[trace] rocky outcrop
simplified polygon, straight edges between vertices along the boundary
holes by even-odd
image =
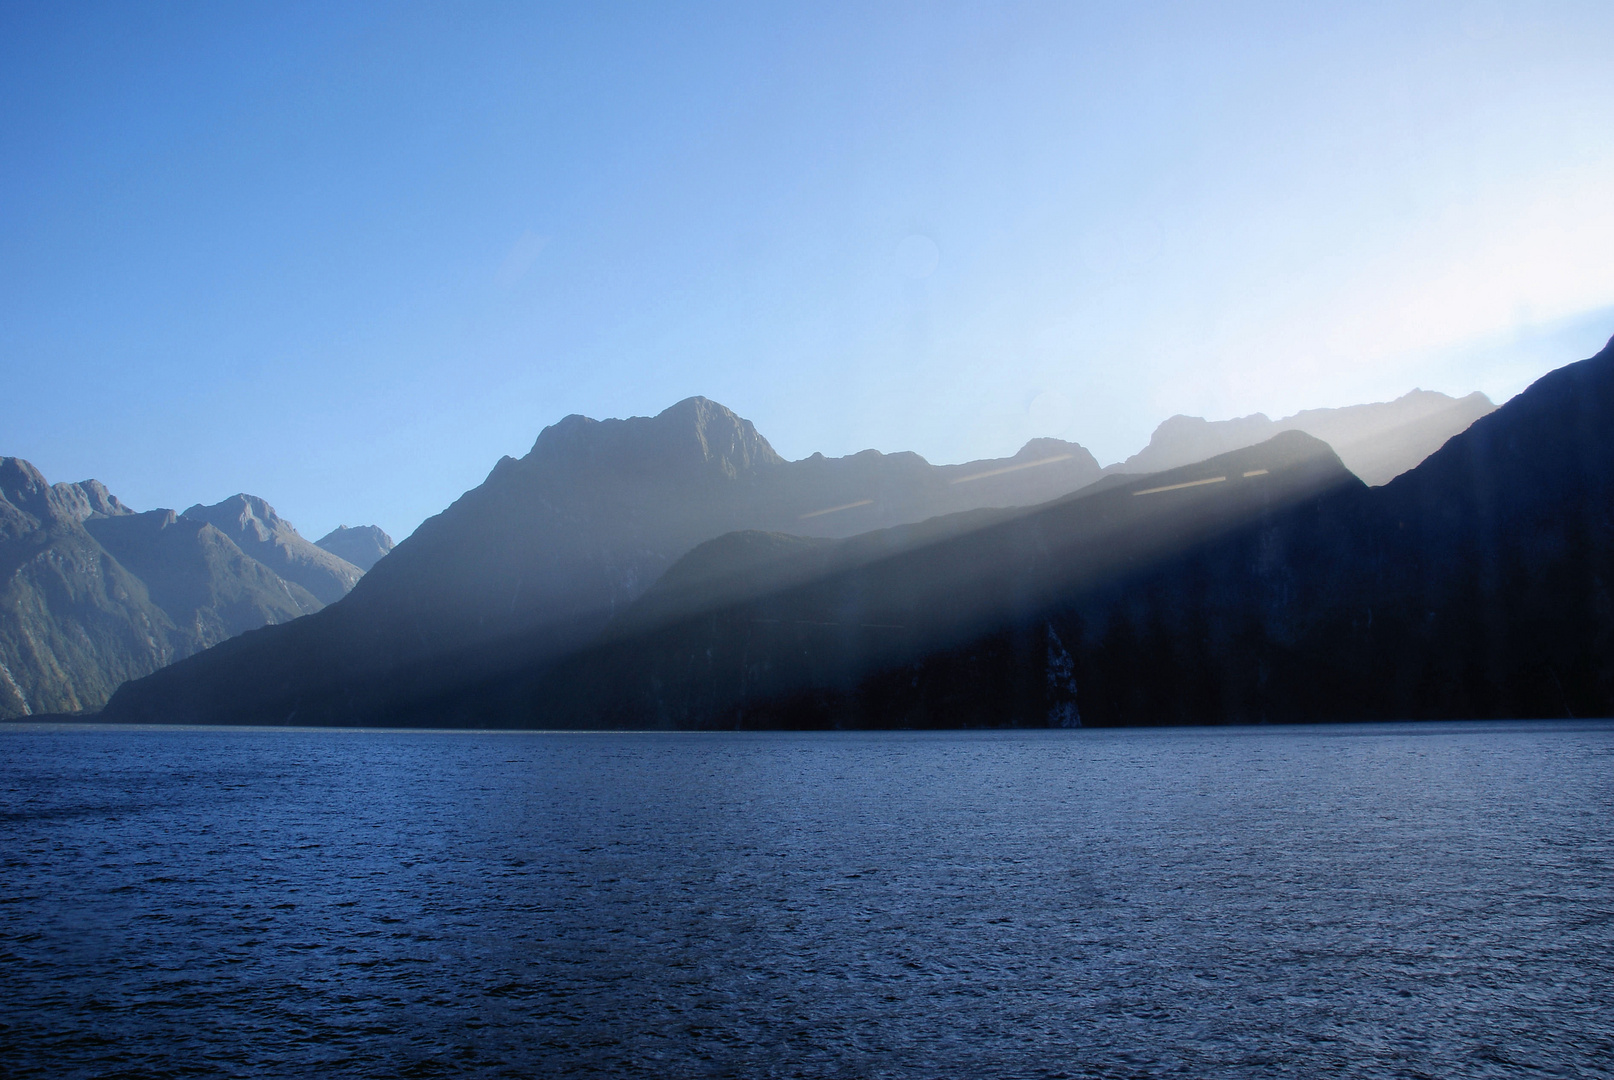
[[[393,548],[394,543],[390,536],[375,525],[352,527],[341,525],[314,543],[318,546],[366,573]]]
[[[529,457],[542,460],[552,467],[587,474],[609,473],[622,476],[695,476],[714,473],[731,479],[754,473],[758,468],[785,463],[750,423],[719,404],[703,397],[693,397],[675,404],[654,417],[597,421],[574,413],[541,431]]]
[[[94,515],[109,516],[121,516],[135,513],[109,492],[101,482],[92,479],[76,483],[57,483],[52,487],[64,510],[82,521]]]

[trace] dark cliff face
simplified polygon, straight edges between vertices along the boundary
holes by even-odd
[[[1410,718],[1604,716],[1614,712],[1614,376],[1613,348],[1551,374],[1384,488],[1365,488],[1319,443],[1297,432],[1187,468],[1140,479],[1117,477],[1056,503],[883,554],[872,537],[828,548],[724,537],[669,574],[669,587],[702,579],[711,603],[664,604],[654,591],[600,643],[543,671],[514,672],[467,687],[433,707],[466,723],[640,727],[806,727],[1208,723]]]
[[[938,468],[915,454],[862,453],[839,459],[782,460],[748,422],[710,400],[692,397],[653,417],[598,421],[572,416],[543,430],[526,457],[501,459],[484,482],[416,530],[367,573],[347,598],[307,620],[250,634],[129,688],[108,706],[107,718],[169,717],[231,722],[386,723],[396,701],[428,698],[472,675],[508,663],[538,663],[588,642],[696,544],[742,528],[838,538],[972,508],[1037,503],[1073,490],[1101,475],[1093,456],[1077,445],[1043,440],[1014,457]]]

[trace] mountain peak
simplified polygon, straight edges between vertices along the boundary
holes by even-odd
[[[1098,468],[1098,463],[1089,450],[1079,444],[1056,438],[1046,437],[1040,437],[1029,440],[1010,460],[1026,460],[1032,463],[1073,458],[1078,459],[1084,464],[1090,463],[1095,472]]]
[[[100,482],[92,479],[74,483],[61,482],[53,485],[52,489],[65,509],[82,521],[96,514],[107,517],[132,515],[134,511],[125,505]]]
[[[352,527],[340,525],[336,529],[315,542],[316,546],[333,554],[367,572],[386,554],[395,546],[391,537],[376,525],[369,525]]]
[[[240,531],[252,533],[259,540],[267,540],[284,529],[295,533],[294,527],[279,517],[273,507],[260,497],[243,493],[239,493],[209,507],[199,503],[183,511],[183,516],[210,522],[230,536]]]
[[[37,468],[22,458],[0,457],[0,503],[5,503],[42,521],[48,518],[61,518],[81,522],[93,515],[118,516],[132,514],[132,510],[123,504],[98,481],[88,480],[73,484],[64,482],[51,485]]]
[[[263,563],[283,578],[301,586],[323,603],[333,603],[348,592],[363,572],[339,556],[313,544],[300,535],[291,523],[279,517],[274,508],[260,497],[239,493],[212,506],[197,504],[183,512],[185,517],[211,524],[241,548],[243,552]]]
[[[697,396],[681,400],[655,416],[598,421],[575,413],[542,430],[527,458],[538,464],[644,473],[709,469],[731,478],[784,461],[750,423],[724,406],[705,397]]]
[[[38,515],[45,510],[45,502],[48,498],[49,485],[39,470],[26,460],[14,457],[0,457],[0,500],[6,501],[21,510]]]

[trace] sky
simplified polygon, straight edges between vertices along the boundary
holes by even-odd
[[[1545,371],[1596,352],[1614,331],[1614,3],[1347,4],[268,4],[0,4],[0,453],[28,458],[53,481],[98,478],[138,510],[258,493],[313,539],[339,524],[377,523],[400,539],[565,415],[648,416],[689,395],[706,394],[750,419],[785,457],[914,449],[938,464],[1012,453],[1033,436],[1080,441],[1106,463],[1134,454],[1172,413],[1222,418],[1391,399],[1415,387],[1507,399]]]

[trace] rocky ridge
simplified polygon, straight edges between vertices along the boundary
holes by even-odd
[[[169,510],[134,512],[96,480],[50,485],[35,467],[20,458],[0,458],[0,718],[90,711],[100,707],[119,685],[246,631],[320,611],[327,601],[297,579],[306,580],[327,597],[339,597],[362,572],[306,542],[261,499],[242,495],[192,517]],[[235,535],[228,534],[203,517],[217,518]]]

